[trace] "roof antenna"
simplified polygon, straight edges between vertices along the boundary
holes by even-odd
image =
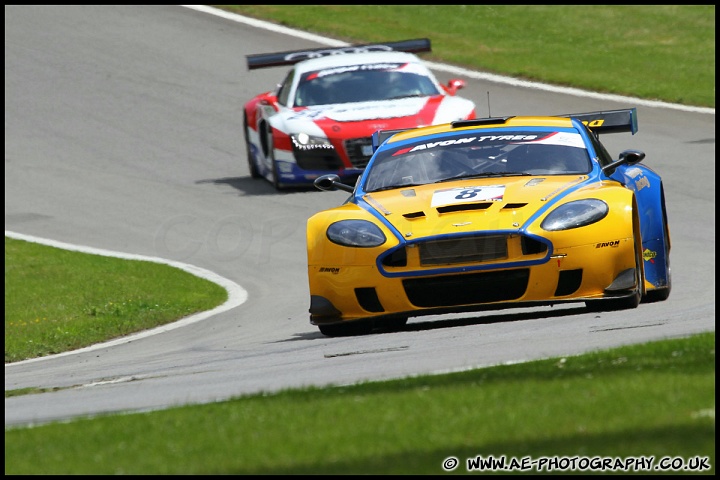
[[[488,118],[492,117],[491,116],[490,109],[490,96],[489,91],[487,91],[487,95],[488,111]]]

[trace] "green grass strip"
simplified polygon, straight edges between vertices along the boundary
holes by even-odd
[[[174,321],[191,314],[212,309],[227,300],[227,291],[213,282],[195,276],[176,267],[147,261],[129,260],[97,255],[90,255],[5,237],[5,363],[72,350]]]
[[[715,5],[327,5],[228,5],[219,7],[235,12],[352,43],[368,43],[428,37],[432,42],[433,52],[420,54],[423,59],[448,63],[484,72],[601,92],[696,106],[715,107]],[[261,45],[254,51],[267,52]]]
[[[678,457],[684,462],[703,457],[713,469],[696,473],[713,473],[715,456],[715,340],[714,332],[683,338],[630,346],[572,357],[480,369],[458,373],[322,389],[289,390],[275,394],[254,395],[206,405],[181,407],[156,412],[108,416],[5,431],[5,474],[443,474],[442,461],[452,455],[461,461],[454,473],[467,473],[467,458],[493,456],[497,458],[584,457],[627,458],[631,456]]]

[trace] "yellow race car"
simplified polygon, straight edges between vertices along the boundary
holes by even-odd
[[[565,115],[486,118],[407,130],[379,131],[373,135],[373,156],[354,186],[343,184],[337,175],[324,175],[314,182],[322,190],[346,189],[351,195],[342,205],[315,214],[307,221],[307,249],[311,323],[328,337],[370,333],[374,327],[398,330],[411,316],[579,302],[594,310],[634,308],[642,301],[666,300],[670,292],[670,238],[661,177],[642,163],[644,152],[625,149],[615,161],[599,140],[600,133],[637,132],[637,111],[630,109]]]

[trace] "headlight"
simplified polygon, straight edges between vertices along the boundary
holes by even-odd
[[[299,133],[290,135],[294,148],[301,150],[318,149],[332,149],[334,148],[327,138],[311,136],[305,133]]]
[[[585,226],[596,222],[604,218],[607,214],[609,209],[606,203],[598,199],[585,199],[567,203],[557,208],[546,217],[541,224],[541,228],[547,231],[555,231],[566,230]]]
[[[383,244],[387,239],[379,227],[368,221],[362,220],[343,220],[334,223],[329,226],[327,230],[327,236],[334,243],[345,246],[360,247],[375,247]]]

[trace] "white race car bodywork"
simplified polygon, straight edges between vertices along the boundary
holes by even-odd
[[[276,91],[260,95],[245,105],[245,131],[252,176],[266,178],[278,188],[295,185],[310,185],[315,178],[328,173],[335,173],[344,178],[353,179],[361,173],[372,153],[371,136],[375,131],[441,124],[475,117],[475,104],[471,100],[454,95],[463,84],[462,80],[454,80],[443,86],[415,54],[395,51],[380,51],[363,53],[341,54],[305,60],[296,64]],[[422,89],[407,90],[395,97],[384,97],[395,86],[391,83],[381,86],[367,80],[354,89],[342,88],[339,80],[355,74],[359,75],[369,73],[395,75],[397,79],[412,78],[422,83]],[[324,101],[339,94],[345,101],[364,88],[375,89],[373,94],[380,97],[369,101],[320,102],[313,104],[301,90],[314,81],[323,86]],[[307,145],[300,145],[300,138],[307,140]]]

